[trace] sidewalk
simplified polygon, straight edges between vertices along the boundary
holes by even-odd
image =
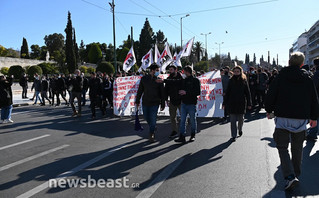
[[[31,92],[32,83],[29,83],[28,86],[27,96],[30,97],[26,99],[22,99],[22,87],[18,84],[20,83],[13,83],[12,87],[13,101],[13,107],[21,106],[25,106],[33,104],[33,100],[32,102],[29,98],[33,98],[32,97],[35,91]]]

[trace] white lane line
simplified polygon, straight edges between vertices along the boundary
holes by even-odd
[[[129,144],[122,144],[90,160],[76,167],[69,171],[63,173],[59,175],[55,178],[53,179],[60,179],[68,177],[85,168],[99,161],[104,158],[121,149],[126,147]],[[19,196],[16,197],[18,198],[28,198],[44,190],[49,187],[49,181],[46,181],[46,182],[26,192]]]
[[[182,162],[185,159],[183,158],[178,158],[180,159],[176,160],[165,168],[148,186],[148,187],[143,190],[136,198],[148,198],[152,196],[153,194],[162,184],[174,171]]]
[[[0,147],[0,150],[2,150],[12,147],[26,143],[40,139],[46,137],[51,136],[48,134],[41,136],[27,140],[20,142],[9,145],[2,147]]]
[[[52,149],[49,150],[32,156],[26,158],[13,163],[7,165],[2,167],[0,167],[0,171],[6,170],[13,167],[24,163],[40,157],[51,153],[67,147],[70,145],[62,145],[62,146]]]

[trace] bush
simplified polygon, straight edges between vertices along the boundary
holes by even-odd
[[[8,75],[9,76],[13,75],[14,77],[14,79],[20,79],[21,75],[26,71],[21,67],[23,66],[17,65],[13,66],[12,66],[9,68]]]
[[[50,74],[54,74],[58,73],[58,68],[54,65],[56,64],[46,63],[42,63],[37,65],[38,66],[41,68],[44,75]]]
[[[36,65],[37,66],[31,66],[28,70],[28,75],[30,80],[32,81],[34,80],[34,76],[35,74],[42,75],[43,71],[42,71],[41,67]]]
[[[87,69],[88,71],[88,67],[84,66],[80,66],[79,69],[81,72],[85,74],[86,73],[88,73]]]
[[[112,74],[116,71],[115,70],[112,64],[108,62],[104,61],[102,61],[98,66],[96,69],[96,71],[100,71],[100,72],[109,74],[113,73]]]
[[[89,73],[89,74],[96,71],[96,69],[92,67],[88,67],[87,69],[87,73]]]
[[[0,71],[0,73],[2,73],[4,75],[8,75],[9,69],[8,67],[2,67]]]

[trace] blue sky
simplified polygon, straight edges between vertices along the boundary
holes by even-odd
[[[288,50],[299,35],[310,28],[319,18],[319,0],[280,0],[276,1],[262,0],[163,0],[115,0],[115,11],[120,12],[127,12],[147,15],[154,32],[162,30],[170,43],[180,45],[180,15],[169,17],[156,17],[150,15],[172,15],[180,13],[189,13],[194,11],[229,7],[233,8],[222,9],[204,12],[191,13],[189,17],[183,19],[183,37],[184,43],[195,35],[195,41],[201,41],[205,48],[205,37],[199,34],[213,32],[207,36],[208,50],[209,56],[219,52],[217,43],[224,42],[221,46],[221,53],[226,55],[229,51],[233,59],[236,55],[244,61],[245,54],[249,52],[251,60],[255,51],[258,62],[261,55],[267,56],[269,50],[272,58],[279,54],[279,64],[286,65],[288,61]],[[61,33],[65,35],[64,31],[67,21],[67,11],[71,12],[72,22],[76,32],[78,45],[82,39],[86,45],[92,42],[113,43],[112,28],[112,15],[110,11],[109,0],[27,0],[0,0],[0,44],[7,48],[20,49],[23,36],[27,39],[29,47],[33,44],[44,45],[43,36],[54,33]],[[138,40],[141,29],[147,16],[120,14],[116,13],[116,35],[117,47],[130,33],[130,26],[134,28],[134,39]],[[265,3],[246,6],[232,7],[238,5],[251,4],[269,1]],[[91,2],[99,7],[91,5],[85,1]]]

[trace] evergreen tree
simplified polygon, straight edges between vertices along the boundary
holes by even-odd
[[[68,20],[67,25],[65,30],[66,36],[66,49],[65,47],[66,60],[67,66],[69,73],[73,73],[75,71],[76,67],[76,59],[74,47],[73,36],[73,31],[71,18],[71,14],[68,10]]]
[[[154,33],[147,18],[146,19],[146,20],[140,34],[139,39],[139,47],[136,56],[137,54],[137,60],[139,60],[151,49],[154,43],[155,43],[153,39]],[[138,61],[138,64],[141,64],[140,61]]]
[[[79,63],[80,62],[79,51],[78,44],[76,42],[76,37],[75,30],[73,27],[73,40],[74,50],[76,61],[76,63]]]
[[[228,60],[231,61],[230,51],[229,53],[228,51]]]
[[[276,61],[274,57],[273,60],[272,66],[275,67],[276,67]]]
[[[247,63],[245,64],[249,64],[250,62],[250,57],[248,53],[247,56]]]
[[[102,56],[102,52],[98,44],[97,43],[94,43],[90,44],[89,50],[88,57],[89,62],[92,63],[96,64],[101,60]]]
[[[88,54],[85,48],[85,46],[83,40],[81,40],[79,51],[79,56],[80,62],[82,62],[86,59],[84,58],[87,58],[87,54]]]
[[[31,45],[31,51],[30,58],[33,59],[38,59],[40,58],[41,50],[40,46],[38,45]]]
[[[23,36],[23,44],[22,42],[20,57],[22,58],[26,58],[26,59],[30,58],[29,55],[29,50],[27,41]]]
[[[158,46],[159,51],[163,51],[165,46],[166,41],[167,43],[167,37],[166,39],[164,33],[160,30],[157,32],[156,33],[153,38],[154,42],[156,42]]]

